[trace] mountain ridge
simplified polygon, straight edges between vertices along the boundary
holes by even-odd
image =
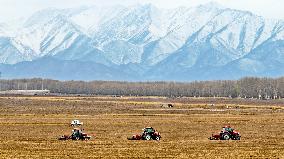
[[[109,70],[113,70],[114,73],[127,71],[125,80],[153,80],[157,79],[172,80],[204,80],[217,79],[226,72],[231,72],[232,78],[245,76],[262,76],[265,71],[268,76],[275,76],[278,70],[280,77],[283,73],[280,68],[284,62],[284,20],[268,20],[247,11],[242,11],[224,7],[216,3],[212,2],[192,8],[181,7],[173,9],[160,9],[150,4],[127,7],[121,6],[117,7],[111,6],[105,8],[95,7],[81,7],[69,9],[46,9],[35,13],[24,23],[19,32],[12,37],[5,33],[5,27],[0,27],[0,63],[14,65],[26,61],[37,63],[36,61],[49,58],[76,63],[86,62],[105,66]],[[266,67],[262,65],[275,62],[275,66]],[[120,77],[113,76],[114,80]],[[4,68],[1,72],[7,72]],[[99,78],[94,75],[94,79]],[[195,73],[200,71],[204,73]],[[103,74],[99,75],[104,78]]]

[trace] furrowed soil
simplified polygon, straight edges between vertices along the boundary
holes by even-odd
[[[173,99],[158,97],[150,97],[146,98],[138,97],[15,97],[0,97],[0,123],[1,127],[0,148],[0,158],[98,158],[264,158],[284,158],[284,100],[265,101],[254,100],[215,98],[183,98]],[[58,141],[58,137],[64,134],[70,134],[72,129],[70,123],[74,118],[84,122],[84,131],[93,137],[90,141]],[[209,140],[210,134],[219,132],[224,125],[230,125],[242,134],[241,140],[237,141],[229,140],[230,141]],[[151,126],[160,132],[162,137],[161,141],[137,141],[127,140],[127,138],[142,131],[145,126]],[[174,104],[173,108],[161,107],[166,103]]]

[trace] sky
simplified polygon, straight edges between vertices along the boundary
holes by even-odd
[[[284,19],[284,0],[0,0],[0,22],[4,22],[8,20],[21,18],[22,17],[28,17],[33,13],[39,10],[46,8],[69,8],[81,6],[85,6],[94,5],[98,6],[111,5],[118,4],[127,6],[134,5],[138,3],[142,4],[147,3],[151,3],[160,8],[175,8],[180,6],[191,7],[206,3],[213,1],[217,2],[226,7],[242,10],[250,11],[258,15],[263,16],[267,18],[278,19]]]

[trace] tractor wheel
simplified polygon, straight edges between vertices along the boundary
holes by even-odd
[[[150,135],[146,135],[145,138],[147,140],[151,140],[151,136]]]
[[[240,140],[240,136],[239,135],[235,137],[235,140]]]
[[[159,141],[160,140],[160,136],[156,136],[155,139],[155,140]]]
[[[229,140],[230,139],[230,135],[227,133],[226,133],[222,135],[222,139],[225,140]]]

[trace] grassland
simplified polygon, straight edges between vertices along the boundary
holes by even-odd
[[[171,99],[159,97],[151,97],[145,98],[135,97],[17,97],[0,97],[0,123],[1,127],[0,148],[0,158],[276,158],[284,158],[284,100],[267,101],[213,98],[187,98]],[[69,134],[72,128],[68,124],[74,119],[78,119],[84,122],[85,132],[95,137],[88,141],[58,141],[57,137],[64,134]],[[213,132],[218,132],[223,125],[230,125],[240,131],[242,136],[241,141],[211,141],[207,139]],[[140,132],[146,126],[154,126],[162,135],[162,141],[128,141],[126,138]],[[175,108],[161,108],[162,103],[173,103]]]

